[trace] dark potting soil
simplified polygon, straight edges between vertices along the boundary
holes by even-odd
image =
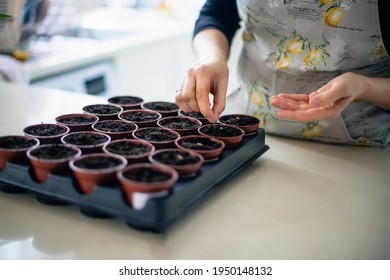
[[[77,153],[78,152],[68,147],[66,147],[59,145],[53,144],[55,145],[51,145],[43,147],[38,148],[31,152],[31,155],[38,158],[43,159],[59,159],[68,158],[76,155]]]
[[[150,152],[151,150],[149,147],[141,144],[125,142],[114,142],[109,144],[106,148],[109,152],[126,156],[140,155],[143,154]]]
[[[150,129],[145,129],[136,131],[136,135],[141,139],[148,141],[157,142],[171,141],[176,139],[177,135],[170,132],[166,130],[155,128],[148,128]]]
[[[3,137],[1,138],[0,139],[0,148],[7,149],[23,149],[31,147],[36,143],[34,140],[17,137]]]
[[[95,122],[93,121],[95,120],[88,116],[82,117],[84,116],[76,116],[74,117],[70,117],[58,118],[57,121],[64,124],[74,125],[81,124],[87,124]]]
[[[238,116],[222,116],[219,120],[225,124],[228,124],[238,126],[243,126],[254,125],[259,123],[259,121],[257,118],[250,116],[240,116],[236,115]]]
[[[179,144],[185,148],[186,148],[194,150],[212,150],[217,149],[221,147],[221,144],[211,140],[212,139],[200,137],[199,138],[193,137],[195,138],[192,138],[180,141]]]
[[[170,179],[170,177],[168,174],[154,170],[147,168],[144,167],[139,169],[135,172],[124,172],[123,175],[124,177],[130,180],[141,182],[161,182]]]
[[[144,107],[151,110],[162,111],[172,111],[179,110],[179,108],[175,103],[169,102],[149,102],[144,104]]]
[[[189,129],[196,128],[200,126],[199,124],[192,121],[188,119],[184,118],[171,118],[167,119],[164,119],[161,123],[164,127],[172,129]]]
[[[29,128],[26,132],[31,135],[38,136],[52,136],[59,135],[66,132],[66,129],[53,124],[42,124],[40,125],[34,126]]]
[[[219,137],[227,137],[238,136],[241,134],[241,130],[233,126],[229,126],[218,124],[214,124],[203,127],[201,130],[202,133],[212,136]]]
[[[159,116],[157,113],[149,112],[134,112],[134,113],[122,115],[121,117],[126,120],[129,121],[138,122],[151,121],[156,120],[160,117]]]
[[[64,140],[68,143],[71,144],[79,146],[83,146],[98,145],[103,143],[107,141],[108,137],[107,136],[93,133],[89,133],[85,132],[86,133],[76,133],[67,135]]]
[[[103,169],[110,168],[118,166],[122,163],[119,159],[111,157],[100,156],[96,156],[94,157],[90,157],[79,160],[75,162],[75,166],[85,169],[92,169],[90,170],[97,169]]]
[[[186,165],[198,163],[200,161],[199,157],[196,157],[187,152],[177,150],[179,151],[165,151],[158,153],[153,156],[153,160],[154,159],[159,162],[164,164],[175,165]]]
[[[139,97],[133,96],[117,96],[109,99],[109,102],[120,105],[133,104],[137,104],[143,102],[143,99]]]
[[[135,125],[131,123],[126,123],[122,121],[101,121],[103,122],[98,122],[93,126],[97,129],[102,131],[111,132],[121,132],[132,131],[136,129],[136,125]]]
[[[181,112],[182,115],[190,117],[197,119],[204,119],[205,117],[199,112]]]
[[[113,114],[120,113],[121,109],[115,106],[107,104],[95,104],[93,105],[89,105],[84,107],[83,110],[92,114],[104,115],[108,115]]]

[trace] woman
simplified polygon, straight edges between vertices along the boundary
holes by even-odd
[[[238,83],[235,91],[227,98],[230,103],[241,111],[258,116],[266,132],[290,137],[315,140],[323,142],[390,147],[390,59],[383,44],[389,37],[389,23],[384,23],[387,18],[378,14],[385,11],[384,1],[356,0],[326,0],[308,1],[286,0],[229,0],[209,0],[205,4],[195,25],[193,44],[199,63],[188,71],[182,86],[177,92],[176,102],[184,111],[199,111],[212,122],[216,121],[225,108],[228,73],[227,60],[232,39],[241,19],[244,24],[243,39],[244,43],[237,70]],[[209,93],[214,96],[210,107]]]

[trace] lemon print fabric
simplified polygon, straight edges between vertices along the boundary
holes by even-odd
[[[318,122],[307,122],[305,126],[299,133],[299,138],[304,139],[312,139],[318,137],[321,133],[321,127]]]
[[[339,26],[343,19],[344,14],[344,10],[349,9],[351,3],[356,3],[356,0],[338,0],[340,1],[332,0],[318,0],[318,5],[316,9],[325,9],[324,18],[324,22],[326,26],[331,27],[335,27]]]
[[[293,30],[290,36],[285,36],[278,34],[272,34],[278,39],[277,50],[275,53],[271,53],[274,55],[274,60],[276,68],[280,70],[284,70],[288,68],[293,62],[299,67],[304,66],[304,67],[316,70],[316,67],[320,65],[326,65],[326,59],[329,55],[328,49],[330,46],[328,39],[323,36],[321,41],[317,44],[316,44],[297,32],[296,30]]]

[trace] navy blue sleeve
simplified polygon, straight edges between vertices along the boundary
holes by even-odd
[[[193,35],[194,36],[202,30],[210,28],[215,28],[221,31],[226,37],[230,45],[235,33],[239,27],[240,18],[239,17],[236,2],[236,0],[207,0],[201,10],[198,18],[195,24]]]
[[[379,16],[381,30],[383,42],[384,42],[385,48],[388,54],[390,55],[390,22],[389,15],[384,13],[387,13],[389,9],[388,2],[387,3],[383,0],[379,0],[378,2]]]

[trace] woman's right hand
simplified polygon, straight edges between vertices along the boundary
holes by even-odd
[[[227,61],[229,50],[229,46],[225,36],[220,31],[212,29],[208,29],[197,34],[194,39],[194,50],[200,62],[197,66],[190,68],[187,72],[180,88],[177,92],[175,100],[177,105],[185,112],[199,112],[212,123],[215,123],[225,108],[226,100],[226,95],[229,73]]]
[[[225,108],[226,100],[226,95],[229,72],[226,61],[219,60],[202,63],[188,70],[181,87],[177,92],[175,100],[177,105],[185,112],[199,112],[212,123],[215,123]]]

